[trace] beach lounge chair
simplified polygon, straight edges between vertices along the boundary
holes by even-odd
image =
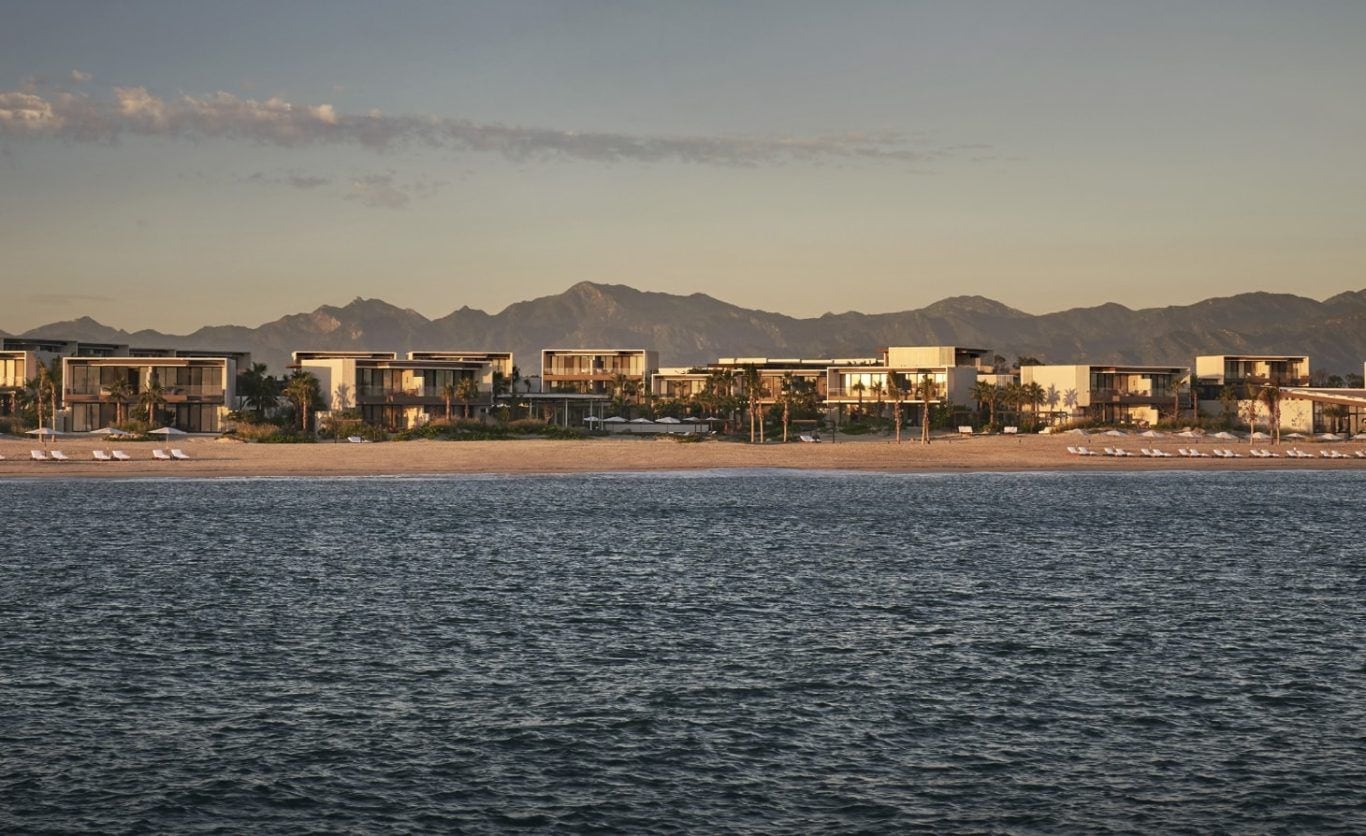
[[[819,439],[816,438],[809,434],[802,434],[798,436],[800,441],[806,443],[818,443]]]
[[[365,439],[359,436],[349,436],[346,440],[350,443],[365,443]]]
[[[1007,426],[1003,428],[1003,434],[1018,434],[1018,427],[1014,426]]]
[[[1366,450],[1359,450],[1355,451],[1356,458],[1366,459]]]
[[[132,457],[125,452],[120,450],[113,450],[111,454],[112,458],[117,461],[131,461]]]
[[[71,459],[59,450],[53,450],[50,455],[53,460],[65,462]]]
[[[153,449],[152,454],[155,459],[168,461],[172,460],[171,456],[163,449]]]
[[[1115,448],[1115,455],[1119,457],[1133,457],[1134,454],[1125,450],[1120,448]]]
[[[1086,456],[1094,456],[1099,454],[1091,450],[1087,447],[1077,447],[1079,455]]]
[[[113,461],[113,459],[107,452],[100,450],[94,450],[92,453],[92,458],[96,461]]]
[[[1076,447],[1072,446],[1067,446],[1066,449],[1069,454],[1074,455],[1080,455],[1079,451]]]
[[[39,450],[30,450],[31,460],[38,461],[50,461],[43,451]]]
[[[183,451],[177,448],[172,448],[170,451],[170,456],[176,460],[190,460],[190,457]]]

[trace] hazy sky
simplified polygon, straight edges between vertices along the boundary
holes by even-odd
[[[1139,308],[1252,290],[1286,290],[1316,297],[1366,287],[1366,2],[746,2],[97,2],[0,2],[0,328],[12,332],[87,313],[115,327],[186,331],[205,324],[258,324],[282,315],[367,295],[439,317],[464,304],[491,310],[588,279],[676,293],[704,292],[733,303],[798,315],[912,309],[952,294],[982,294],[1034,313],[1115,300]]]

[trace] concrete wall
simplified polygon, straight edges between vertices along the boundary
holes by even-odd
[[[1090,406],[1090,365],[1043,365],[1039,366],[1025,366],[1020,369],[1021,384],[1037,383],[1045,392],[1044,409],[1053,412],[1070,412],[1075,409]]]

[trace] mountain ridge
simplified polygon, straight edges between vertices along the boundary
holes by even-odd
[[[524,374],[535,374],[541,347],[616,347],[656,349],[664,366],[691,366],[723,356],[826,357],[871,356],[883,345],[951,344],[987,348],[1009,357],[1027,354],[1048,362],[1140,363],[1189,365],[1199,353],[1308,353],[1313,367],[1335,372],[1358,371],[1366,354],[1366,290],[1342,292],[1322,301],[1290,294],[1255,292],[1206,299],[1191,304],[1132,309],[1114,302],[1034,315],[979,295],[950,296],[918,309],[872,314],[852,311],[803,318],[738,306],[702,293],[682,295],[583,281],[559,293],[512,303],[494,315],[465,305],[435,319],[377,298],[356,297],[344,306],[323,305],[310,312],[290,313],[256,327],[214,324],[180,336],[147,329],[129,332],[103,325],[89,315],[33,328],[22,335],[126,343],[139,347],[173,347],[249,351],[275,373],[283,372],[291,350],[366,349],[378,350],[453,349],[513,350]]]

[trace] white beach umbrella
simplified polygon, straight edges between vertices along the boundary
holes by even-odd
[[[1164,433],[1154,430],[1148,430],[1140,434],[1142,437],[1149,438],[1156,438],[1165,437]]]
[[[657,423],[666,424],[679,424],[684,423],[675,417],[668,416],[657,419]]]
[[[1296,439],[1305,439],[1306,435],[1296,432],[1284,436],[1285,438]]]
[[[1235,440],[1239,437],[1227,431],[1222,431],[1215,434],[1215,438],[1223,440]]]
[[[25,434],[30,435],[44,437],[51,437],[59,435],[60,433],[48,427],[40,427],[33,430],[26,431]]]
[[[626,423],[626,419],[619,416],[613,416],[602,419],[603,423],[610,423],[617,424]]]
[[[1123,437],[1129,435],[1121,430],[1113,429],[1106,432],[1105,435],[1110,436]]]
[[[152,435],[159,435],[165,437],[168,442],[173,438],[187,436],[188,433],[177,428],[167,426],[158,428],[148,431]]]
[[[1260,431],[1256,431],[1250,435],[1251,439],[1259,440],[1263,440],[1270,439],[1272,436],[1266,433]]]
[[[132,435],[126,431],[117,428],[109,427],[105,427],[90,432],[89,435],[104,436],[108,436],[111,438],[115,438]]]
[[[649,419],[641,417],[643,418],[632,419],[629,423],[636,424],[650,424],[655,423]]]
[[[1085,436],[1089,434],[1085,430],[1080,428],[1075,428],[1066,432],[1069,434]]]
[[[1331,441],[1336,441],[1343,440],[1341,436],[1331,433],[1323,433],[1317,436],[1318,440]]]
[[[593,423],[601,421],[602,419],[596,416],[590,415],[584,418],[584,422],[589,423]]]

